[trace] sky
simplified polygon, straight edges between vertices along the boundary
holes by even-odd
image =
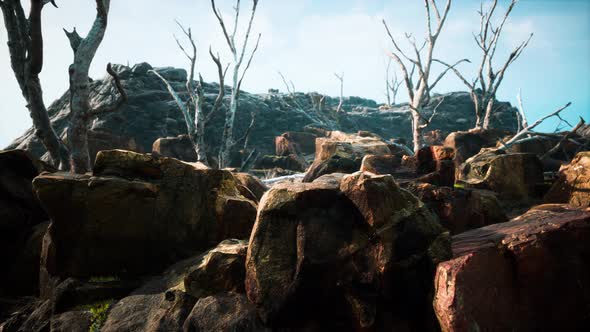
[[[403,32],[410,32],[420,41],[425,32],[425,16],[423,2],[418,0],[260,0],[252,32],[262,34],[259,48],[242,88],[250,92],[265,92],[271,88],[285,90],[278,72],[282,72],[295,86],[297,91],[339,95],[340,83],[333,73],[344,73],[344,94],[369,98],[385,103],[385,70],[387,62],[386,52],[393,49],[380,20],[385,19],[404,47],[408,47],[403,37]],[[510,68],[498,93],[498,99],[516,104],[518,90],[522,91],[522,96],[529,123],[571,101],[573,106],[562,114],[575,126],[581,115],[590,122],[590,0],[520,0],[506,26],[498,47],[496,67],[502,64],[514,48],[534,32],[534,37],[520,58]],[[154,66],[170,66],[187,68],[187,60],[177,47],[173,35],[182,36],[174,20],[192,28],[199,51],[197,69],[207,81],[216,81],[216,68],[207,54],[209,46],[220,53],[223,62],[229,62],[228,50],[208,0],[112,0],[107,34],[91,66],[91,77],[103,78],[107,62],[126,64],[148,62]],[[57,0],[59,10],[48,5],[44,10],[45,63],[41,78],[47,105],[64,93],[68,86],[67,70],[74,57],[62,29],[75,27],[83,37],[88,31],[95,15],[95,0]],[[455,0],[435,51],[435,57],[451,63],[463,58],[476,62],[481,57],[472,35],[479,27],[479,0]],[[4,23],[0,17],[0,148],[8,144],[32,125],[10,65]],[[467,90],[461,82],[451,73],[436,88],[439,93]],[[231,22],[234,0],[216,0],[225,18]],[[476,64],[461,64],[461,71],[468,77],[473,77]],[[242,0],[242,25],[246,22],[251,0]],[[553,131],[558,123],[550,120],[540,130]],[[397,99],[401,102],[407,101],[407,92],[402,88]],[[500,0],[500,12],[507,8],[509,0]]]

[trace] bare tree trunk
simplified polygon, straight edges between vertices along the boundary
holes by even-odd
[[[240,13],[240,0],[236,0],[234,22],[233,30],[230,32],[227,30],[225,22],[221,14],[216,7],[215,0],[211,0],[212,9],[217,19],[233,57],[232,91],[229,110],[226,113],[221,145],[218,157],[219,168],[228,167],[230,160],[232,151],[236,144],[234,137],[234,131],[235,119],[238,109],[240,89],[246,73],[250,66],[253,59],[254,55],[258,48],[261,35],[258,35],[258,39],[254,48],[243,71],[240,73],[243,62],[246,52],[252,26],[259,0],[252,0],[253,3],[247,28],[241,48],[239,50],[236,42],[236,38]]]
[[[423,144],[422,130],[423,128],[421,122],[422,119],[419,112],[415,111],[412,111],[412,129],[413,145],[413,149],[415,154],[422,148]]]
[[[0,9],[3,13],[4,23],[6,28],[11,65],[23,96],[26,100],[29,113],[33,123],[35,136],[40,140],[49,153],[52,164],[61,169],[66,169],[68,165],[68,153],[67,149],[52,127],[44,101],[39,75],[42,70],[43,62],[42,9],[49,1],[37,0],[31,0],[30,11],[28,20],[26,19],[20,0],[5,0],[0,2]],[[51,2],[55,7],[55,2]]]
[[[75,30],[70,33],[65,31],[74,52],[74,61],[69,70],[70,82],[70,123],[68,129],[68,138],[70,149],[70,157],[71,171],[80,174],[86,173],[90,168],[90,160],[87,137],[89,123],[95,117],[101,114],[118,110],[127,99],[118,77],[109,64],[106,69],[113,79],[117,89],[122,96],[114,106],[91,109],[90,104],[90,88],[89,69],[97,50],[103,39],[106,31],[110,6],[110,0],[96,0],[97,14],[91,30],[86,38],[81,38]]]
[[[487,102],[486,107],[485,116],[483,122],[483,129],[490,129],[491,117],[493,110],[494,103],[495,97],[493,97]]]

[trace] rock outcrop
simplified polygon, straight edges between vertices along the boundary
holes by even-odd
[[[420,201],[408,192],[399,188],[391,176],[379,176],[359,172],[351,175],[335,174],[323,176],[310,183],[276,184],[262,199],[256,223],[250,240],[246,265],[246,289],[248,297],[256,306],[260,316],[267,326],[300,329],[304,328],[349,330],[370,328],[383,329],[407,324],[417,329],[433,328],[430,298],[433,272],[437,263],[450,257],[448,237],[436,219]]]
[[[53,221],[43,243],[42,268],[51,277],[69,277],[86,278],[94,276],[137,276],[159,271],[169,265],[228,238],[248,238],[256,215],[256,203],[241,195],[235,178],[229,171],[205,169],[170,158],[163,158],[126,151],[114,150],[99,152],[92,174],[76,175],[65,173],[42,174],[32,182],[38,196]]]
[[[384,156],[393,154],[396,149],[379,137],[360,135],[362,133],[352,134],[348,134],[336,131],[337,132],[330,132],[326,137],[316,138],[316,152],[314,161],[307,171],[303,181],[310,182],[324,175],[335,173],[342,173],[349,174],[359,171],[364,157],[368,155]]]
[[[459,131],[451,133],[445,138],[444,146],[446,146],[454,149],[455,153],[455,157],[454,159],[456,167],[458,167],[468,159],[479,153],[482,148],[488,148],[495,147],[498,141],[511,133],[507,131],[497,130],[470,130],[468,131]]]
[[[458,234],[473,229],[493,224],[507,222],[508,218],[504,212],[495,194],[492,192],[484,190],[441,187],[426,183],[409,182],[403,186],[415,195],[431,209],[439,217],[441,224],[453,234]]]
[[[588,309],[590,305],[590,275],[588,271],[588,259],[590,255],[590,208],[575,208],[565,205],[545,205],[534,208],[509,222],[485,227],[453,236],[453,259],[438,265],[435,282],[434,308],[443,331],[496,331],[507,330],[530,331],[570,331],[586,329],[588,322]]]
[[[590,152],[579,152],[570,163],[561,167],[558,178],[545,197],[546,203],[567,203],[574,206],[585,207],[590,207]]]
[[[243,92],[240,96],[240,109],[236,116],[236,137],[240,137],[248,127],[252,113],[257,113],[256,125],[249,139],[250,146],[255,147],[262,155],[275,153],[275,138],[286,132],[302,132],[309,125],[331,130],[350,132],[365,130],[373,132],[384,138],[402,137],[409,140],[411,136],[410,114],[407,105],[399,105],[387,110],[380,111],[375,101],[354,97],[345,98],[344,112],[336,112],[339,99],[324,97],[324,106],[320,111],[314,101],[317,93],[306,94],[297,93],[293,96],[278,93],[254,94]],[[153,67],[144,63],[130,67],[114,65],[129,96],[129,101],[120,111],[102,116],[92,122],[89,131],[89,148],[92,161],[100,150],[123,149],[143,153],[151,152],[155,141],[161,138],[173,138],[158,143],[164,155],[184,158],[185,154],[168,155],[166,151],[185,150],[170,147],[169,143],[180,135],[186,134],[186,126],[182,115],[162,82],[153,74],[148,71]],[[458,92],[445,95],[435,95],[426,109],[426,117],[444,99],[429,127],[433,130],[440,129],[444,135],[457,130],[467,130],[475,124],[474,109],[468,93]],[[65,137],[69,111],[69,92],[49,106],[49,113],[54,128],[61,137]],[[514,109],[507,103],[497,102],[499,111],[495,112],[492,121],[493,127],[515,131],[517,122]],[[44,148],[31,129],[13,142],[7,149],[24,149],[39,157],[45,154]],[[211,150],[215,152],[220,143],[224,119],[224,108],[212,118],[207,127],[206,140]],[[183,69],[165,68],[155,68],[159,73],[166,78],[183,99],[187,99],[185,84],[187,73]],[[111,80],[95,80],[90,84],[91,94],[91,104],[98,106],[111,101],[98,92],[111,89]],[[215,84],[205,84],[205,111],[211,109],[219,86]],[[299,137],[291,140],[297,143],[302,152],[309,151],[308,138],[303,139]],[[226,97],[231,93],[227,87]],[[181,139],[178,143],[187,145]]]
[[[480,153],[470,158],[462,165],[458,172],[457,182],[470,188],[487,189],[495,192],[499,194],[500,198],[510,200],[526,200],[540,196],[539,188],[544,184],[543,167],[539,159],[535,154],[515,153],[506,153],[500,150],[483,150]]]

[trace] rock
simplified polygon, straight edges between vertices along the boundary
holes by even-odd
[[[502,199],[515,200],[525,200],[539,196],[539,187],[543,185],[544,181],[543,172],[543,166],[535,154],[506,153],[500,150],[494,151],[487,151],[483,150],[479,154],[469,159],[463,164],[458,172],[458,176],[457,181],[469,188],[487,189],[498,193]]]
[[[69,311],[59,315],[55,315],[51,318],[50,327],[50,332],[85,332],[89,331],[92,324],[92,314],[88,311]]]
[[[169,157],[178,159],[183,161],[192,162],[197,162],[197,156],[192,144],[189,139],[187,135],[181,135],[177,137],[158,138],[154,143],[152,147],[152,153],[165,157]]]
[[[245,242],[236,240],[229,240],[221,242],[216,248],[204,253],[174,264],[159,276],[153,278],[129,295],[114,304],[101,331],[106,332],[117,331],[181,331],[184,323],[199,297],[237,289],[243,285]],[[239,256],[242,260],[241,266],[235,261]],[[235,272],[241,268],[241,281],[239,272]]]
[[[238,189],[241,195],[248,199],[257,203],[259,202],[263,195],[268,189],[268,187],[262,183],[262,181],[256,177],[247,173],[233,173],[234,177],[238,183]]]
[[[381,139],[372,136],[352,134],[334,131],[329,133],[326,138],[320,138],[316,139],[316,151],[315,160],[308,170],[303,182],[310,182],[323,175],[335,173],[353,173],[359,171],[363,159],[365,155],[392,155],[392,150],[390,145]]]
[[[388,174],[394,174],[398,170],[401,165],[402,159],[402,155],[383,155],[379,156],[375,155],[367,155],[362,159],[360,171],[383,175]]]
[[[304,132],[297,132],[289,131],[275,138],[275,154],[279,156],[286,156],[291,154],[300,155],[306,155],[315,153],[315,142],[317,135],[312,133]]]
[[[255,168],[260,169],[272,169],[279,168],[299,172],[303,172],[306,170],[307,166],[304,160],[296,155],[292,154],[287,156],[278,156],[266,155],[260,158],[256,163]]]
[[[337,174],[325,175],[310,183],[277,184],[263,197],[249,245],[246,263],[246,290],[248,297],[256,306],[264,323],[277,328],[300,328],[311,326],[326,330],[380,327],[382,317],[394,317],[417,328],[431,326],[433,321],[429,296],[435,263],[450,257],[449,238],[436,219],[419,200],[406,191],[399,188],[391,176],[379,176],[366,173],[356,173],[351,175]]]
[[[258,317],[256,312],[256,308],[249,302],[245,295],[233,293],[221,293],[216,295],[202,298],[196,304],[184,324],[184,332],[212,331],[256,332],[271,331],[271,329],[265,328]]]
[[[550,203],[566,203],[580,207],[590,207],[590,152],[579,152],[570,163],[561,167],[557,181],[553,185],[545,197],[545,202]]]
[[[384,138],[401,137],[411,141],[410,115],[406,106],[399,106],[385,112],[379,112],[375,101],[356,97],[346,99],[346,110],[358,108],[358,111],[336,113],[339,98],[324,97],[325,107],[321,113],[317,111],[312,100],[313,94],[298,93],[293,96],[286,94],[251,94],[244,91],[240,96],[240,111],[236,113],[235,137],[242,137],[250,124],[252,112],[260,113],[249,138],[249,147],[255,147],[262,155],[275,154],[275,138],[289,131],[289,140],[298,144],[304,154],[313,153],[313,142],[307,134],[314,134],[308,127],[312,126],[318,128],[317,132],[336,130],[354,133],[360,129],[372,132]],[[187,131],[184,118],[164,84],[153,74],[149,72],[149,64],[139,64],[131,68],[119,65],[114,66],[118,73],[129,97],[127,103],[117,112],[102,115],[91,123],[89,130],[89,149],[92,160],[100,150],[123,149],[143,153],[151,152],[154,143],[158,138],[186,135]],[[469,94],[461,92],[431,97],[431,103],[424,108],[431,110],[444,99],[429,127],[434,130],[439,128],[445,135],[453,131],[470,129],[474,123],[474,109]],[[66,136],[69,116],[69,93],[65,94],[49,106],[48,110],[52,125],[61,137]],[[225,118],[223,109],[210,118],[206,130],[206,143],[210,151],[217,151],[220,145]],[[27,150],[39,159],[47,152],[30,128],[7,148]],[[187,72],[182,69],[166,68],[155,68],[159,73],[166,78],[185,102],[189,97],[185,92]],[[506,103],[497,103],[498,109],[491,123],[496,128],[516,130],[516,111]],[[90,103],[98,106],[113,102],[107,97],[99,93],[112,90],[112,83],[110,79],[90,82]],[[206,113],[211,109],[218,91],[218,84],[204,83],[205,98],[203,107]],[[467,119],[466,123],[460,124],[454,122],[458,117]],[[225,101],[224,109],[228,108],[229,100]],[[229,88],[226,88],[226,97],[230,94]],[[374,109],[374,112],[363,112],[367,109]]]
[[[50,215],[52,220],[43,249],[43,268],[48,275],[63,278],[67,277],[88,278],[95,276],[109,276],[130,277],[158,271],[172,263],[213,245],[226,238],[248,238],[256,213],[256,204],[240,195],[237,182],[231,172],[220,170],[200,169],[194,165],[169,158],[162,158],[125,151],[115,150],[99,152],[92,175],[75,175],[67,173],[43,174],[33,181],[37,194]]]
[[[43,228],[38,226],[49,219],[33,192],[31,181],[41,172],[54,170],[52,167],[36,159],[29,152],[18,150],[0,152],[0,264],[2,272],[0,276],[0,295],[35,295],[38,290],[38,285],[34,279],[38,272],[38,261],[39,253],[35,250],[40,248],[38,239],[42,236]]]
[[[432,210],[439,217],[441,224],[453,234],[458,234],[473,229],[493,224],[506,222],[508,219],[494,193],[485,190],[453,188],[449,187],[440,187],[426,183],[409,182],[404,187],[414,194]]]
[[[185,277],[184,282],[184,287],[187,293],[196,298],[199,298],[215,294],[222,291],[228,291],[244,293],[245,267],[245,263],[247,247],[247,242],[236,240],[225,240],[219,244],[216,248],[205,253],[200,264]]]
[[[444,146],[453,148],[455,152],[455,157],[454,159],[456,167],[459,167],[463,162],[479,153],[482,148],[495,147],[498,141],[510,133],[509,132],[497,130],[469,130],[471,131],[455,132],[452,133],[445,139]]]
[[[453,237],[453,259],[438,265],[435,282],[434,308],[443,331],[468,331],[472,330],[489,331],[509,330],[530,331],[545,330],[549,331],[582,330],[587,326],[590,301],[590,275],[587,268],[590,252],[590,209],[569,207],[565,205],[548,205],[536,207],[507,223],[497,224],[463,233]]]

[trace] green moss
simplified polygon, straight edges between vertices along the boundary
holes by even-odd
[[[114,276],[96,276],[98,277],[94,277],[90,278],[89,282],[96,283],[106,283],[120,280],[118,277]]]
[[[105,322],[108,316],[108,313],[114,301],[113,299],[107,300],[84,306],[85,309],[89,311],[92,315],[91,321],[91,325],[89,328],[89,332],[99,332],[101,328]]]
[[[465,187],[466,186],[462,183],[455,183],[454,186],[454,188],[460,189],[464,189]]]

